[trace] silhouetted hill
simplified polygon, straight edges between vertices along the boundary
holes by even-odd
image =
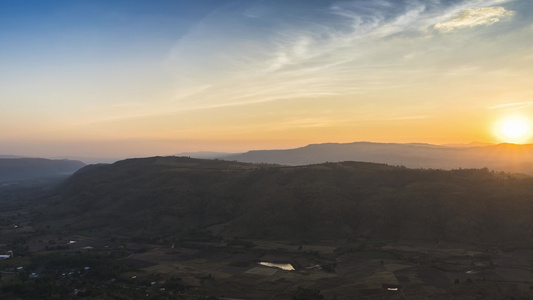
[[[284,150],[270,150],[250,151],[246,153],[224,157],[223,159],[255,163],[273,163],[287,165],[302,165],[341,161],[357,161],[381,163],[404,166],[411,168],[429,168],[446,169],[469,168],[487,168],[499,171],[514,172],[519,172],[533,175],[533,145],[526,145],[504,144],[483,146],[461,147],[451,147],[426,144],[404,144],[357,142],[341,144],[337,143],[313,144],[300,148]]]
[[[0,155],[0,159],[7,159],[18,158],[22,158],[21,156],[9,155]]]
[[[177,156],[182,156],[194,158],[205,159],[210,159],[223,158],[229,156],[236,155],[236,153],[217,152],[205,151],[200,151],[196,152],[183,152],[176,155]]]
[[[0,158],[0,181],[8,181],[29,180],[41,178],[46,178],[55,176],[71,174],[86,165],[83,162],[70,160],[53,160],[38,158]]]
[[[379,164],[355,162],[330,163],[298,167],[290,167],[171,157],[156,157],[121,161],[111,165],[90,165],[77,172],[67,180],[55,196],[40,210],[42,214],[37,224],[47,224],[58,230],[82,233],[91,231],[158,241],[170,238],[176,239],[209,237],[211,233],[224,236],[279,239],[283,238],[300,239],[310,238],[325,239],[371,237],[458,241],[475,243],[532,245],[533,238],[533,179],[492,172],[486,169],[434,170],[410,169]]]

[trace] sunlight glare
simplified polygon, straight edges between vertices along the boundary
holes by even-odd
[[[517,143],[521,143],[530,138],[531,132],[531,128],[530,123],[527,119],[519,117],[510,117],[500,121],[497,126],[497,134],[500,139],[505,142]]]

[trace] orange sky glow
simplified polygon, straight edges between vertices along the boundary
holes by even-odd
[[[313,143],[369,141],[375,142],[451,144],[476,142],[495,143],[533,143],[533,1],[524,0],[384,1],[194,1],[171,1],[135,2],[128,6],[106,2],[57,1],[52,3],[29,1],[4,1],[0,5],[0,120],[0,154],[51,157],[94,157],[119,158],[136,156],[167,155],[193,151],[240,152],[255,149],[295,148]],[[520,125],[502,125],[509,119],[520,120]]]

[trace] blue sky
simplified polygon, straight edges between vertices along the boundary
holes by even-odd
[[[157,155],[199,150],[242,151],[250,149],[295,147],[310,143],[355,141],[452,143],[474,141],[503,142],[493,128],[500,118],[531,115],[533,68],[533,0],[450,0],[260,1],[41,1],[5,0],[0,2],[0,121],[0,153],[45,156],[59,155],[116,156]],[[513,142],[530,142],[527,136]]]

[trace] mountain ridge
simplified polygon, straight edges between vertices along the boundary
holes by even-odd
[[[38,158],[0,158],[0,181],[7,181],[30,180],[59,176],[69,175],[73,173],[86,165],[86,164],[80,161],[70,160],[65,159],[57,160]]]
[[[277,150],[254,150],[241,154],[220,157],[220,159],[254,163],[270,163],[288,165],[303,165],[339,161],[356,161],[382,163],[416,168],[455,169],[462,168],[487,168],[499,171],[523,173],[533,175],[533,144],[520,145],[505,143],[494,145],[474,145],[466,147],[456,147],[418,143],[409,143],[403,144],[393,143],[354,142],[352,143],[334,143],[312,144],[300,148]]]

